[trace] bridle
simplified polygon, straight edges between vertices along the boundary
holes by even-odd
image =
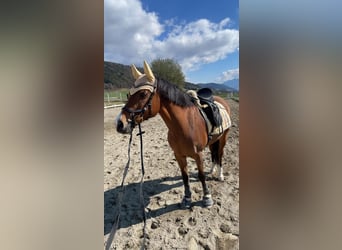
[[[149,109],[149,113],[151,116],[152,110],[152,99],[156,91],[156,87],[157,86],[153,85],[153,91],[151,92],[149,97],[147,101],[144,106],[140,109],[136,110],[131,109],[126,106],[127,104],[122,108],[122,111],[127,111],[125,112],[129,113],[129,117],[128,122],[131,123],[132,127],[135,127],[136,123],[135,124],[135,119],[140,116],[141,117],[142,117],[147,109]],[[128,93],[128,100],[130,96]]]

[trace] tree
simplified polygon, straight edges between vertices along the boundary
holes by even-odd
[[[185,82],[185,77],[182,71],[181,67],[177,62],[172,59],[157,59],[151,62],[151,68],[156,77],[158,77],[171,83],[177,84],[176,85],[181,88],[184,88]]]

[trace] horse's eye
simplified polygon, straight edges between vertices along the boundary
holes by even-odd
[[[148,94],[144,91],[140,93],[140,98],[145,98],[147,95]]]

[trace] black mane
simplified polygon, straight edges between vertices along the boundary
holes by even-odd
[[[189,107],[194,105],[192,101],[190,96],[181,90],[174,84],[173,84],[161,79],[157,79],[157,91],[160,95],[162,97],[167,99],[173,103],[179,106],[184,107]]]

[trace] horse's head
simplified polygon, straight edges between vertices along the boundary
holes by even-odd
[[[155,95],[157,86],[156,79],[152,71],[146,61],[144,61],[144,74],[140,73],[134,65],[131,66],[133,76],[136,80],[133,85],[129,92],[127,102],[118,116],[116,120],[116,127],[118,132],[123,133],[130,133],[136,124],[138,124],[150,117],[154,116],[158,113],[159,109],[159,104],[157,100],[157,96]]]

